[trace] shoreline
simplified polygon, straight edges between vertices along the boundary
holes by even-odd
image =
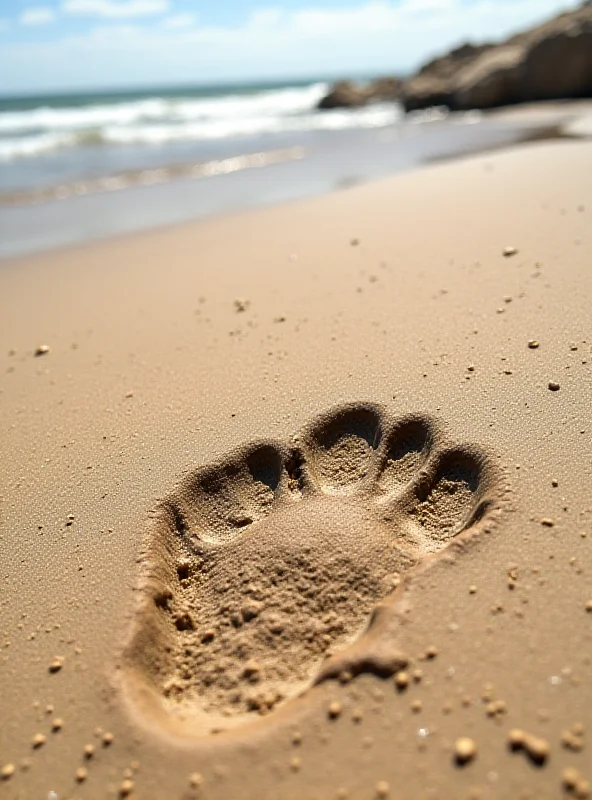
[[[302,137],[288,148],[246,153],[200,164],[192,163],[129,172],[12,196],[0,204],[0,260],[103,239],[253,207],[271,205],[300,198],[330,193],[348,186],[369,182],[442,160],[491,151],[542,138],[568,136],[587,138],[592,100],[528,104],[476,115],[432,113],[432,117],[422,115],[423,124],[408,123],[372,130],[338,132],[313,138]]]

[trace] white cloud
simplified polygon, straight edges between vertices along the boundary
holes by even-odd
[[[64,13],[76,15],[85,15],[117,19],[146,16],[163,13],[169,9],[171,0],[63,0],[61,8]]]
[[[47,24],[54,21],[56,15],[54,10],[48,7],[31,7],[24,10],[19,17],[19,21],[22,25],[29,26],[34,26]]]
[[[264,9],[256,9],[251,15],[249,22],[251,28],[268,29],[278,25],[282,17],[282,10],[278,8],[266,8]]]
[[[179,30],[195,27],[198,18],[196,14],[192,13],[180,13],[169,17],[164,20],[164,27],[170,30]]]
[[[46,88],[73,89],[107,85],[120,86],[255,79],[275,79],[329,75],[344,77],[360,74],[397,74],[412,70],[422,62],[468,39],[476,42],[499,39],[565,9],[577,7],[581,0],[452,0],[358,0],[358,6],[324,8],[312,5],[291,10],[262,6],[240,25],[175,25],[134,21],[114,23],[114,17],[86,32],[49,43],[4,42],[0,50],[0,92]],[[97,8],[116,5],[110,0],[62,0],[66,4]],[[125,6],[138,6],[140,0],[129,0]]]

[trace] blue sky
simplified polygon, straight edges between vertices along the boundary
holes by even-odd
[[[465,40],[481,41],[499,38],[553,14],[579,5],[578,0],[282,0],[37,0],[0,0],[0,94],[206,82],[373,73],[385,74],[411,70],[427,58]]]

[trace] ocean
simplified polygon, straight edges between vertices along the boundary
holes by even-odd
[[[44,196],[53,189],[63,196],[65,189],[84,191],[84,184],[106,178],[148,179],[140,173],[152,169],[172,169],[175,177],[187,167],[263,151],[283,149],[289,138],[312,132],[383,127],[400,119],[401,110],[392,103],[354,110],[343,110],[321,113],[315,107],[328,88],[327,82],[317,81],[303,84],[233,85],[135,92],[0,99],[0,163],[2,171],[2,202],[35,200],[38,189]]]
[[[407,115],[397,103],[378,103],[357,109],[317,110],[317,104],[329,87],[329,81],[314,80],[288,83],[205,86],[70,95],[0,98],[0,256],[15,255],[251,206],[286,200],[331,190],[396,172],[430,160],[506,143],[525,136],[519,129],[489,122],[478,113],[450,115],[443,108]]]

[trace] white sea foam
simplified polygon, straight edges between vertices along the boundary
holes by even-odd
[[[377,127],[393,124],[403,115],[397,104],[378,104],[359,109],[318,112],[316,106],[329,87],[324,82],[306,86],[202,98],[158,98],[73,107],[43,107],[20,111],[0,112],[0,160],[34,157],[54,149],[93,144],[127,145],[131,144],[160,145],[168,142],[197,140],[202,141],[278,133]]]
[[[66,108],[54,108],[45,106],[25,111],[8,111],[0,114],[0,132],[28,134],[41,131],[74,131],[101,127],[106,124],[131,124],[143,119],[158,119],[167,118],[167,101],[155,99],[152,100]]]
[[[27,133],[43,131],[77,131],[83,129],[96,129],[108,125],[130,125],[145,122],[205,120],[249,118],[255,116],[280,116],[297,114],[313,109],[327,90],[327,83],[317,83],[306,87],[261,91],[243,95],[233,94],[202,98],[156,98],[74,107],[42,107],[21,111],[7,111],[0,114],[0,133]]]
[[[122,126],[108,126],[103,131],[104,141],[115,143],[132,143],[159,144],[170,141],[189,140],[209,140],[243,136],[250,136],[273,133],[379,127],[397,122],[401,112],[393,105],[387,107],[379,106],[349,111],[336,111],[288,116],[258,116],[214,119],[173,124]]]
[[[47,152],[63,147],[74,146],[77,142],[76,136],[70,134],[50,133],[44,133],[35,136],[0,138],[0,161],[10,161],[19,158],[28,158],[35,157]]]

